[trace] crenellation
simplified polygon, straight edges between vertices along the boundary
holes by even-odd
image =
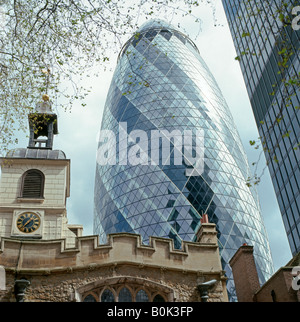
[[[174,250],[171,240],[153,237],[151,246],[141,244],[140,235],[123,233],[109,235],[108,244],[98,244],[98,236],[77,237],[77,247],[68,249],[66,240],[52,240],[40,242],[32,240],[24,241],[2,238],[0,264],[5,266],[8,277],[14,270],[13,263],[19,256],[18,267],[18,274],[25,276],[31,281],[27,296],[27,301],[69,301],[71,297],[81,301],[83,293],[80,289],[96,288],[101,290],[101,285],[120,285],[127,284],[134,289],[135,283],[145,283],[150,289],[164,291],[167,298],[174,298],[176,293],[177,300],[186,301],[201,301],[196,289],[199,264],[203,269],[201,276],[205,279],[216,278],[219,282],[218,286],[211,294],[211,301],[226,301],[226,291],[225,278],[218,265],[219,259],[215,250],[208,245],[204,246],[199,243],[194,243],[193,251],[190,255],[188,248],[184,250]],[[216,267],[205,267],[203,262],[199,262],[205,248],[210,252],[205,254],[206,258],[211,257],[210,263],[214,262]],[[176,261],[170,256],[176,253]],[[72,279],[75,287],[69,287]],[[57,288],[63,289],[63,294],[58,292]],[[160,250],[165,248],[164,257]],[[42,276],[48,274],[47,281]],[[0,302],[5,297],[0,294]]]

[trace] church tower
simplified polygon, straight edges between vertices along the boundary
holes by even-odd
[[[8,152],[5,158],[1,158],[0,205],[0,237],[13,238],[48,240],[66,238],[66,247],[75,247],[76,236],[82,236],[82,225],[68,225],[66,206],[66,201],[70,194],[70,161],[62,150],[53,150],[53,141],[54,135],[58,134],[57,115],[51,111],[51,103],[47,95],[43,95],[43,100],[37,104],[35,112],[28,115],[29,127],[29,143],[27,148],[17,148]]]

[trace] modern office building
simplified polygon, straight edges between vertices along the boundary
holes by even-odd
[[[153,20],[143,25],[124,46],[120,53],[117,65],[108,94],[103,116],[100,135],[95,180],[94,213],[94,233],[100,235],[100,242],[105,242],[107,234],[118,232],[133,232],[141,235],[143,243],[148,243],[150,236],[156,236],[173,238],[175,247],[180,248],[182,241],[195,241],[202,215],[207,214],[210,222],[216,223],[222,266],[228,278],[227,287],[230,300],[235,301],[235,290],[229,261],[240,246],[245,243],[253,245],[260,283],[264,283],[272,274],[273,268],[268,241],[260,212],[259,204],[255,190],[245,184],[250,172],[246,155],[228,107],[216,82],[202,58],[195,44],[186,36],[167,23]],[[157,144],[152,143],[152,134],[163,135]],[[197,155],[202,156],[203,166],[198,168]],[[199,132],[202,137],[198,146]],[[193,153],[185,155],[186,149]],[[181,147],[177,142],[185,142]],[[183,138],[188,132],[190,137]]]
[[[300,30],[291,23],[296,17],[293,9],[296,5],[300,5],[299,1],[254,1],[223,0],[223,4],[237,53],[260,136],[264,142],[265,154],[290,246],[293,255],[300,251],[300,146],[298,146],[300,135],[300,113],[299,109],[300,95],[299,87],[300,55],[299,46]],[[285,16],[286,26],[281,22],[279,18],[280,13]],[[292,85],[291,80],[298,80],[298,85]],[[284,2],[289,5],[284,6]]]

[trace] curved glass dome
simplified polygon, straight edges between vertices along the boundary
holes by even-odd
[[[210,221],[216,224],[220,249],[221,262],[228,278],[227,289],[231,300],[235,300],[235,290],[229,261],[240,246],[244,243],[253,245],[260,281],[265,282],[271,275],[273,271],[268,241],[261,216],[256,192],[245,185],[249,172],[247,159],[229,109],[213,76],[190,39],[163,22],[154,21],[146,24],[126,43],[118,61],[106,101],[101,128],[115,134],[115,139],[107,139],[108,152],[115,150],[116,164],[97,164],[96,169],[94,203],[94,233],[99,234],[101,242],[106,242],[106,234],[118,232],[131,232],[140,234],[145,244],[151,235],[172,238],[176,247],[180,248],[182,240],[195,241],[202,214],[207,213]],[[202,130],[204,134],[204,171],[198,176],[187,176],[186,171],[190,165],[185,163],[179,164],[175,163],[175,142],[170,137],[169,142],[171,147],[170,162],[152,164],[153,156],[149,145],[135,144],[141,148],[139,152],[149,155],[146,163],[133,165],[122,158],[133,144],[128,138],[123,136],[143,130],[149,138],[154,131],[193,131]],[[162,142],[156,153],[164,153],[164,148]],[[98,151],[105,144],[100,141]],[[120,128],[120,124],[126,124],[126,128]]]
[[[171,32],[179,38],[183,42],[187,44],[192,48],[189,49],[196,50],[198,54],[200,52],[199,51],[197,47],[191,39],[179,31],[171,24],[161,20],[150,20],[142,25],[136,32],[133,38],[129,39],[125,44],[120,52],[119,56],[119,60],[124,54],[124,53],[128,52],[128,48],[130,45],[132,41],[137,42],[139,42],[142,37],[145,36],[145,37],[150,39],[151,42],[151,35],[155,33],[157,31],[161,34],[165,36],[167,38],[169,37]]]
[[[153,19],[153,20],[148,21],[141,25],[137,32],[143,32],[149,29],[168,29],[175,30],[175,26],[174,28],[173,25],[165,21],[161,20],[157,20]]]

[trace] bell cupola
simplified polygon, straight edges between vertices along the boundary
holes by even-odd
[[[35,113],[31,113],[28,115],[30,135],[28,148],[47,149],[51,149],[52,151],[53,145],[53,141],[54,135],[58,134],[57,119],[57,115],[52,112],[51,103],[48,96],[46,94],[42,96],[42,101],[36,104],[36,109]]]

